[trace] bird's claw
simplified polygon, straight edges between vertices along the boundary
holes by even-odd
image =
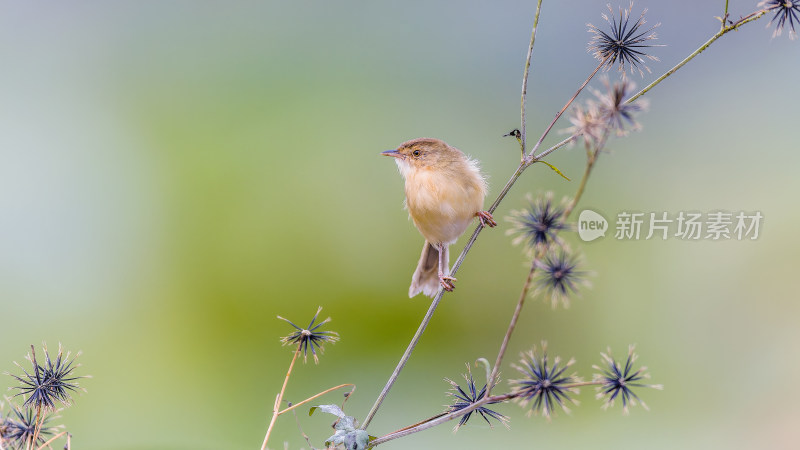
[[[477,218],[478,217],[481,224],[484,228],[488,226],[489,227],[493,227],[497,226],[497,222],[494,220],[492,214],[487,211],[480,211],[476,213]]]
[[[455,288],[454,282],[458,280],[457,279],[453,277],[440,274],[439,277],[440,282],[445,291],[450,292],[452,292]]]

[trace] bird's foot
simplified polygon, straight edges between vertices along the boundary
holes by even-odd
[[[488,226],[489,227],[493,227],[497,226],[497,222],[494,220],[492,214],[487,211],[480,211],[476,213],[477,218],[478,217],[481,224],[484,228]]]
[[[439,275],[439,280],[444,290],[448,292],[452,292],[455,288],[454,282],[458,280],[453,277],[445,275],[441,273]]]

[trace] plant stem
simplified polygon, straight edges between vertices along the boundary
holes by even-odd
[[[520,163],[516,170],[487,211],[490,213],[494,213],[499,205],[524,171],[529,166],[524,163]],[[476,228],[459,256],[454,263],[451,272],[454,275],[460,267],[472,246],[483,229],[483,226],[479,224]],[[441,289],[439,293],[440,295],[443,291]]]
[[[405,427],[401,429],[378,438],[370,442],[370,446],[376,446],[383,443],[412,434],[414,434],[439,425],[445,422],[455,419],[475,410],[489,403],[502,402],[516,398],[519,395],[513,392],[494,396],[485,396],[469,406],[463,409],[454,412],[444,413],[438,415],[419,423]],[[601,381],[586,381],[567,384],[563,386],[565,389],[589,386],[595,386],[603,384]]]
[[[725,7],[723,15],[720,19],[721,21],[721,29],[724,29],[725,25],[725,23],[728,17],[729,5],[729,0],[725,0]]]
[[[44,420],[44,415],[40,413],[42,409],[41,405],[37,405],[37,410],[34,429],[34,433],[30,440],[28,444],[28,449],[34,449],[40,433]],[[35,356],[34,358],[34,365],[35,363]]]
[[[723,23],[721,30],[715,34],[707,41],[683,60],[640,91],[628,99],[625,103],[630,104],[677,71],[705,50],[718,39],[729,32],[737,29],[744,24],[757,20],[767,13],[768,9],[763,9],[758,11],[754,12],[727,26]],[[726,10],[727,12],[727,3]]]
[[[541,159],[541,156],[534,156],[536,151],[540,146],[555,124],[561,117],[566,110],[583,90],[589,82],[606,63],[607,59],[603,59],[577,90],[556,115],[529,153],[528,160],[532,161]]]
[[[408,426],[387,434],[388,435],[393,435],[402,431],[408,430],[421,425],[423,424],[444,416],[448,414],[448,412],[444,412],[424,420]]]
[[[278,412],[278,415],[281,415],[294,409],[300,406],[321,396],[338,389],[348,386],[355,388],[355,385],[347,383],[348,384],[343,384],[330,388],[304,400],[298,403],[292,405]]]
[[[39,446],[37,450],[41,450],[47,447],[56,440],[61,437],[68,433],[67,431],[62,431],[51,438]],[[2,446],[0,446],[0,449],[2,449]]]
[[[593,169],[601,151],[605,147],[610,131],[607,127],[600,139],[595,143],[594,147],[587,151],[587,161],[584,173],[578,188],[573,198],[563,212],[563,220],[566,221],[582,197],[584,192],[590,175]]]
[[[539,0],[537,4],[531,36],[527,54],[525,67],[523,75],[521,101],[521,117],[520,140],[521,151],[523,160],[525,159],[526,149],[526,100],[529,72],[532,55],[542,2],[542,0]]]
[[[273,409],[273,415],[271,419],[262,445],[261,450],[265,450],[272,430],[277,419],[280,414],[280,406],[291,374],[296,360],[300,352],[301,352],[300,343],[298,343],[298,347],[295,351],[281,389],[277,396]]]
[[[299,419],[296,413],[293,409],[292,413],[295,419],[298,429],[303,437],[306,441],[310,448],[313,450],[314,448],[311,442],[309,437],[303,430],[300,424]]]
[[[505,401],[515,397],[515,394],[505,394],[497,396],[485,397],[465,408],[454,412],[444,414],[436,417],[435,419],[424,422],[415,426],[408,427],[399,431],[388,434],[373,440],[369,445],[373,447],[383,443],[428,429],[457,418],[471,412],[488,403]]]
[[[581,135],[576,133],[545,150],[544,150],[538,155],[533,158],[533,162],[541,160],[548,155],[554,151],[565,146]]]
[[[586,186],[589,176],[596,161],[598,152],[594,151],[589,155],[583,176],[579,186],[572,200],[565,209],[563,213],[563,218],[566,219],[571,213],[573,211],[579,200],[582,196]]]

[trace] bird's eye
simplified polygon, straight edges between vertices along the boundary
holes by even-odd
[[[413,156],[415,157],[419,157],[421,154],[420,150],[414,150],[412,153]]]

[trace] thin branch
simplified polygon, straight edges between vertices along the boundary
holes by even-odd
[[[49,447],[51,443],[55,442],[54,441],[68,433],[67,431],[62,431],[51,438],[39,446],[37,450],[41,450],[45,448],[45,447]],[[0,445],[0,449],[2,448]]]
[[[423,424],[444,416],[448,414],[448,412],[444,412],[434,416],[416,423],[402,428],[393,432],[386,434],[389,435],[393,435],[400,432],[414,428]]]
[[[29,443],[28,448],[32,449],[35,448],[36,441],[37,441],[42,427],[44,422],[44,414],[42,414],[42,409],[41,405],[37,405],[37,412],[36,416],[34,429],[34,433]],[[34,365],[36,365],[35,354],[33,359]],[[33,349],[33,346],[30,347]],[[38,365],[37,368],[38,371]]]
[[[278,416],[280,415],[279,410],[292,370],[298,356],[301,351],[301,343],[298,343],[298,347],[295,351],[283,384],[281,389],[277,396],[273,409],[273,415],[271,419],[262,445],[261,450],[265,450],[271,433]]]
[[[729,0],[725,0],[725,6],[723,15],[720,19],[721,23],[721,29],[725,28],[726,19],[727,21],[729,14]]]
[[[434,427],[462,416],[475,410],[486,404],[505,401],[516,397],[516,394],[504,394],[496,396],[485,397],[465,408],[452,412],[437,416],[432,420],[426,421],[415,426],[408,427],[396,432],[382,436],[370,442],[369,446],[373,447],[383,443],[425,430]]]
[[[539,155],[535,156],[532,162],[535,162],[541,160],[552,152],[569,144],[571,141],[580,136],[580,134],[576,133],[547,149],[542,151]]]
[[[304,400],[300,402],[287,407],[283,410],[280,411],[276,414],[281,415],[296,408],[317,398],[328,393],[333,391],[344,387],[349,386],[354,387],[350,392],[352,393],[355,389],[355,385],[347,383],[330,388]]]
[[[520,393],[508,393],[494,396],[485,396],[469,406],[459,410],[447,413],[443,413],[421,422],[406,427],[378,438],[369,443],[371,447],[402,437],[420,432],[439,425],[446,422],[460,417],[490,403],[504,402],[518,397]],[[567,384],[563,386],[566,389],[581,387],[602,385],[603,381],[586,381]]]
[[[729,32],[737,29],[743,25],[758,19],[768,12],[767,8],[752,13],[727,26],[723,23],[722,29],[714,35],[707,41],[683,60],[640,91],[628,99],[625,103],[630,104],[677,71],[678,70],[705,50],[718,39]]]
[[[556,115],[541,136],[530,152],[527,159],[533,161],[541,159],[541,156],[535,156],[535,153],[538,149],[555,124],[561,117],[566,110],[572,103],[587,85],[589,82],[607,62],[607,58],[604,58],[582,84]]]
[[[296,413],[296,411],[292,410],[292,413],[296,421],[296,424],[301,434],[304,438],[309,446],[310,449],[315,450],[315,448],[312,444],[309,437],[303,430],[299,421],[299,419]]]
[[[573,198],[564,210],[563,215],[563,220],[566,220],[570,215],[582,197],[586,187],[588,180],[602,149],[604,148],[610,133],[610,129],[606,127],[600,139],[595,143],[594,147],[587,151],[587,162],[584,173],[576,193]]]
[[[527,54],[525,67],[523,75],[521,101],[521,114],[520,143],[522,158],[524,161],[526,152],[526,101],[528,81],[529,71],[531,63],[532,53],[534,46],[536,33],[538,26],[539,17],[541,9],[542,0],[539,0],[537,4],[531,36]]]
[[[596,150],[591,153],[587,159],[587,162],[584,173],[579,186],[574,197],[564,210],[563,216],[565,220],[574,209],[582,195],[584,191],[590,174],[593,168],[600,150]]]

